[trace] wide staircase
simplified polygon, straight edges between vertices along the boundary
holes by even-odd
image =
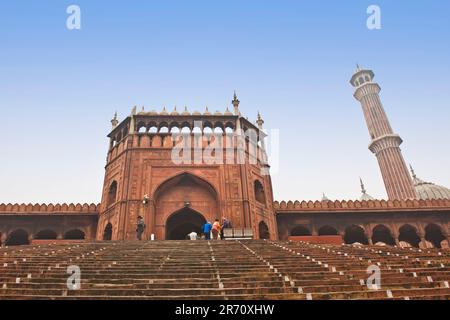
[[[211,299],[223,300],[244,299],[285,299],[308,300],[337,299],[450,299],[450,251],[434,249],[424,250],[407,248],[380,247],[337,245],[318,245],[299,242],[287,242],[263,240],[238,240],[234,241],[159,241],[137,242],[102,242],[63,244],[53,243],[38,245],[0,248],[0,299]],[[373,286],[367,269],[379,271],[381,282]],[[71,273],[79,271],[80,282],[75,281],[78,275]]]

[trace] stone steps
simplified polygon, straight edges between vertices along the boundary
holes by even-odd
[[[0,299],[181,299],[217,300],[232,299],[265,300],[289,299],[302,300],[331,299],[431,299],[450,300],[450,251],[368,247],[355,247],[344,245],[316,245],[303,243],[242,240],[222,242],[191,241],[105,242],[69,244],[42,244],[33,246],[0,248]],[[369,275],[366,268],[371,265],[377,265],[381,271],[381,288],[372,291],[364,284]],[[72,264],[81,268],[81,289],[69,290],[66,283],[69,276],[66,268]]]

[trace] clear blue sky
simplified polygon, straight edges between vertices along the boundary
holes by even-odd
[[[272,176],[276,200],[299,200],[320,199],[323,191],[332,199],[353,199],[359,197],[359,176],[363,177],[370,194],[381,199],[386,196],[376,160],[367,148],[369,137],[361,109],[348,82],[357,63],[373,69],[382,88],[382,100],[395,131],[405,139],[403,150],[406,161],[412,163],[421,177],[450,187],[450,107],[450,40],[450,1],[348,1],[264,1],[260,0],[222,1],[23,1],[1,1],[0,8],[0,109],[1,113],[0,202],[100,202],[111,116],[117,110],[122,120],[135,104],[149,109],[187,105],[191,109],[203,110],[206,104],[213,110],[224,110],[230,103],[234,88],[239,94],[242,113],[253,120],[260,109],[268,129],[281,129],[280,171]],[[371,31],[366,28],[366,9],[371,4],[380,5],[382,12],[382,30]],[[82,15],[82,29],[70,31],[66,28],[66,8],[71,4],[80,5]]]

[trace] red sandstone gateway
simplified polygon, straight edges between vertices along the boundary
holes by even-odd
[[[358,68],[351,81],[356,90],[355,97],[361,102],[371,138],[370,149],[378,159],[389,200],[376,200],[368,195],[362,182],[362,198],[354,201],[331,201],[325,197],[320,201],[274,202],[265,146],[262,119],[259,114],[255,125],[240,114],[237,96],[231,101],[235,112],[179,112],[132,111],[122,122],[113,118],[101,204],[78,205],[0,204],[0,268],[0,297],[6,299],[24,298],[65,299],[77,298],[100,299],[350,299],[449,299],[450,259],[449,245],[450,189],[419,180],[413,171],[410,177],[400,150],[401,138],[392,130],[378,95],[380,88],[373,80],[373,71]],[[183,241],[192,230],[200,234],[203,224],[227,217],[232,223],[233,229],[224,229],[225,241]],[[192,162],[174,163],[173,148],[187,141]],[[142,242],[136,239],[137,216],[143,217],[146,227]],[[217,158],[217,153],[204,150],[222,148],[231,158],[211,162],[208,157]],[[171,133],[175,129],[191,139],[174,139]],[[202,153],[201,161],[195,161],[197,152]],[[243,162],[239,150],[244,151]]]

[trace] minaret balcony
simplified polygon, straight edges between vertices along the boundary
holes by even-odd
[[[399,135],[395,134],[391,134],[387,135],[384,135],[377,138],[373,140],[372,141],[369,146],[369,149],[372,153],[377,154],[382,151],[389,148],[397,148],[401,145],[403,141]]]

